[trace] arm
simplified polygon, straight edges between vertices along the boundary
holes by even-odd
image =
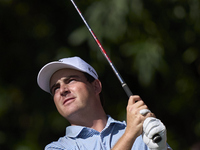
[[[154,114],[152,113],[148,113],[141,115],[140,110],[144,109],[148,109],[148,108],[139,96],[131,96],[129,99],[127,107],[127,126],[125,132],[112,149],[113,150],[122,150],[120,149],[127,150],[131,150],[132,147],[137,137],[143,133],[143,139],[144,143],[146,143],[149,148],[149,149],[158,150],[171,150],[171,148],[168,148],[166,142],[166,129],[164,125],[159,119],[156,119]],[[154,133],[159,133],[162,138],[162,140],[158,143],[154,143],[152,140],[152,136],[156,134]],[[147,128],[143,130],[145,124],[146,127]],[[163,131],[164,134],[163,134],[158,132]],[[153,129],[158,129],[157,131]],[[145,136],[146,140],[144,140],[144,138]],[[159,127],[158,125],[159,123]]]
[[[143,128],[143,123],[146,118],[152,116],[150,117],[155,116],[151,113],[149,113],[145,115],[144,116],[140,114],[140,110],[144,109],[148,109],[148,108],[144,103],[139,96],[131,96],[129,99],[127,107],[127,126],[124,134],[123,135],[114,146],[112,149],[113,150],[129,150],[132,148],[133,144],[138,136],[142,134]]]

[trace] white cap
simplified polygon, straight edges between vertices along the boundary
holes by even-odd
[[[98,75],[93,67],[91,66],[83,60],[81,58],[77,57],[68,57],[70,58],[65,58],[61,59],[58,61],[51,62],[45,65],[39,72],[37,78],[37,82],[40,88],[49,93],[50,93],[50,84],[49,86],[51,76],[57,71],[61,69],[68,68],[74,69],[80,71],[87,73],[96,79],[98,79]]]

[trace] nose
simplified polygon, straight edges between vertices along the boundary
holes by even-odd
[[[68,86],[64,83],[62,83],[60,87],[60,92],[61,96],[65,96],[69,93],[70,93]]]

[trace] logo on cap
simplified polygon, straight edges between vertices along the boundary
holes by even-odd
[[[89,67],[88,66],[88,70],[91,72],[96,76],[97,76],[97,75],[93,69]]]

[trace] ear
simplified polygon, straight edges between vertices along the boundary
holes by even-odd
[[[102,90],[102,85],[100,81],[101,80],[95,79],[97,80],[94,80],[92,84],[93,84],[94,90],[97,96]]]

